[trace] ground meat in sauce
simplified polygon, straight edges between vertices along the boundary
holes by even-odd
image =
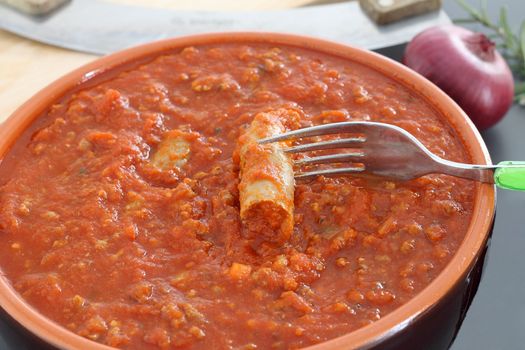
[[[290,241],[282,247],[269,246],[256,251],[242,238],[239,214],[238,171],[231,157],[239,135],[258,112],[279,108],[297,109],[302,114],[301,126],[352,120],[373,120],[395,124],[413,133],[437,155],[457,161],[469,161],[463,145],[430,105],[401,85],[364,66],[324,54],[292,47],[275,47],[259,44],[224,44],[213,46],[189,47],[107,76],[103,82],[82,88],[58,101],[17,143],[0,167],[0,266],[21,296],[44,314],[77,334],[98,342],[125,349],[295,349],[343,335],[379,319],[412,298],[434,279],[454,254],[471,220],[475,185],[462,179],[433,175],[404,183],[356,178],[324,178],[296,184],[294,228]],[[189,155],[178,168],[161,169],[150,162],[165,134],[173,130],[186,138]]]

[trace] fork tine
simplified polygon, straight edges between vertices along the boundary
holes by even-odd
[[[356,143],[362,143],[366,141],[366,137],[351,137],[353,138],[338,139],[334,140],[317,142],[299,145],[287,148],[284,149],[284,152],[290,153],[294,153],[310,151],[318,150],[331,149],[343,148],[348,147],[356,147]]]
[[[304,128],[287,132],[285,133],[270,137],[259,140],[260,144],[272,143],[273,142],[288,140],[300,138],[331,134],[342,133],[349,133],[351,128],[356,128],[356,122],[340,122],[338,123],[333,123]]]
[[[308,157],[300,159],[294,161],[294,164],[298,165],[313,164],[335,163],[348,162],[357,162],[361,160],[366,154],[362,151],[358,151],[356,152],[351,152],[336,154],[327,155],[315,157]]]
[[[330,169],[318,170],[309,172],[299,173],[294,176],[295,179],[306,179],[313,178],[319,176],[328,176],[326,177],[345,175],[349,174],[353,174],[365,171],[365,166],[356,166],[354,167],[350,167]]]

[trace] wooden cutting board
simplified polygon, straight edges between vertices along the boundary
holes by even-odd
[[[38,91],[62,75],[84,64],[97,58],[95,55],[80,53],[43,44],[14,35],[4,31],[0,30],[0,122],[4,120],[18,107]],[[190,1],[184,0],[107,0],[115,2],[137,5],[190,10],[210,10],[217,11],[282,9],[312,4],[317,4],[331,2],[337,2],[338,0],[255,0],[240,1],[236,0],[194,0]]]

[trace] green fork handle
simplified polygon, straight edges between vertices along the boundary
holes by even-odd
[[[505,161],[498,163],[498,166],[515,165],[523,165],[520,167],[505,167],[497,168],[494,173],[494,181],[497,186],[504,189],[514,190],[521,191],[525,191],[525,161]]]

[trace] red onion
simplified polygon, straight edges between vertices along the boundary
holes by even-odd
[[[446,26],[432,27],[419,34],[408,44],[403,61],[406,65],[424,76],[436,84],[459,104],[480,130],[485,129],[495,124],[505,115],[512,103],[514,92],[513,76],[507,64],[500,54],[496,51],[494,43],[487,38],[484,34],[472,32],[464,28],[450,25]]]

